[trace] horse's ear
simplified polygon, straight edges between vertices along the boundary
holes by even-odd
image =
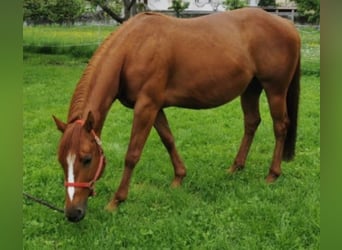
[[[89,111],[87,117],[87,118],[84,125],[85,128],[89,133],[92,129],[93,131],[94,125],[94,119],[93,115],[91,111]]]
[[[61,121],[53,115],[53,118],[58,129],[60,131],[63,133],[64,132],[66,128],[66,124],[65,123]]]

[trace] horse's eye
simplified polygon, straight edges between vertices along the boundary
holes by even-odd
[[[92,159],[93,158],[89,155],[82,158],[82,163],[86,166],[90,164]]]

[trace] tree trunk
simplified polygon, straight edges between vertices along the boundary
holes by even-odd
[[[136,14],[135,6],[136,2],[136,0],[123,0],[124,11],[124,15],[125,16],[121,17],[112,10],[108,5],[104,3],[100,3],[98,4],[102,9],[105,12],[116,21],[120,23],[122,23],[127,20],[132,16]]]

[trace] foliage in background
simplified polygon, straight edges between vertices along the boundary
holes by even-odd
[[[23,20],[30,23],[44,23],[49,21],[48,14],[48,9],[46,8],[47,4],[43,1],[39,0],[24,0],[23,3]]]
[[[81,15],[84,11],[84,1],[82,0],[57,0],[55,4],[51,6],[52,17],[53,21],[59,24],[63,24],[64,23],[69,24],[73,24],[77,18],[81,16]]]
[[[49,24],[53,23],[64,24],[72,24],[82,16],[86,16],[92,13],[94,13],[98,6],[109,16],[118,22],[121,23],[128,19],[133,15],[137,13],[136,0],[24,0],[23,7],[24,12],[23,17],[24,21],[30,24]]]
[[[260,0],[258,4],[258,6],[262,7],[275,6],[276,6],[276,1],[274,0]]]
[[[225,8],[231,10],[242,8],[246,6],[246,1],[242,0],[225,0],[224,3]]]
[[[177,17],[180,17],[180,13],[184,11],[185,9],[189,7],[190,2],[184,2],[181,0],[172,0],[172,4],[171,5],[168,9],[170,9],[174,11],[175,11]]]
[[[85,10],[85,4],[83,0],[24,0],[23,5],[23,17],[25,22],[38,24],[43,23],[73,24],[84,12]]]
[[[119,23],[122,23],[138,12],[146,10],[146,6],[142,3],[137,4],[137,0],[23,0],[23,19],[29,24],[38,24],[45,23],[72,24],[77,20],[83,16],[88,16],[92,13],[99,7],[102,9],[102,13],[105,13]],[[319,23],[320,19],[320,0],[295,0],[298,7],[298,13],[309,22],[314,23]],[[189,6],[189,2],[184,2],[181,0],[172,0],[172,6],[168,9],[173,9],[178,17],[180,13]],[[242,0],[223,0],[225,7],[232,10],[246,6],[246,1]],[[261,7],[272,6],[276,6],[275,0],[260,0],[258,4]]]
[[[295,0],[296,4],[297,4],[298,12],[300,15],[306,17],[309,22],[318,24],[320,21],[320,0]]]
[[[100,6],[101,9],[116,21],[119,23],[122,23],[127,20],[132,16],[137,13],[136,2],[136,0],[87,0],[94,6]]]

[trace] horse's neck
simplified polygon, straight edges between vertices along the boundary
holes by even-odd
[[[108,111],[116,97],[118,92],[121,66],[121,61],[116,57],[111,57],[102,53],[97,53],[91,60],[77,86],[72,99],[69,111],[68,121],[70,122],[76,119],[86,119],[89,111],[91,111],[95,120],[94,129],[96,133],[100,134]]]

